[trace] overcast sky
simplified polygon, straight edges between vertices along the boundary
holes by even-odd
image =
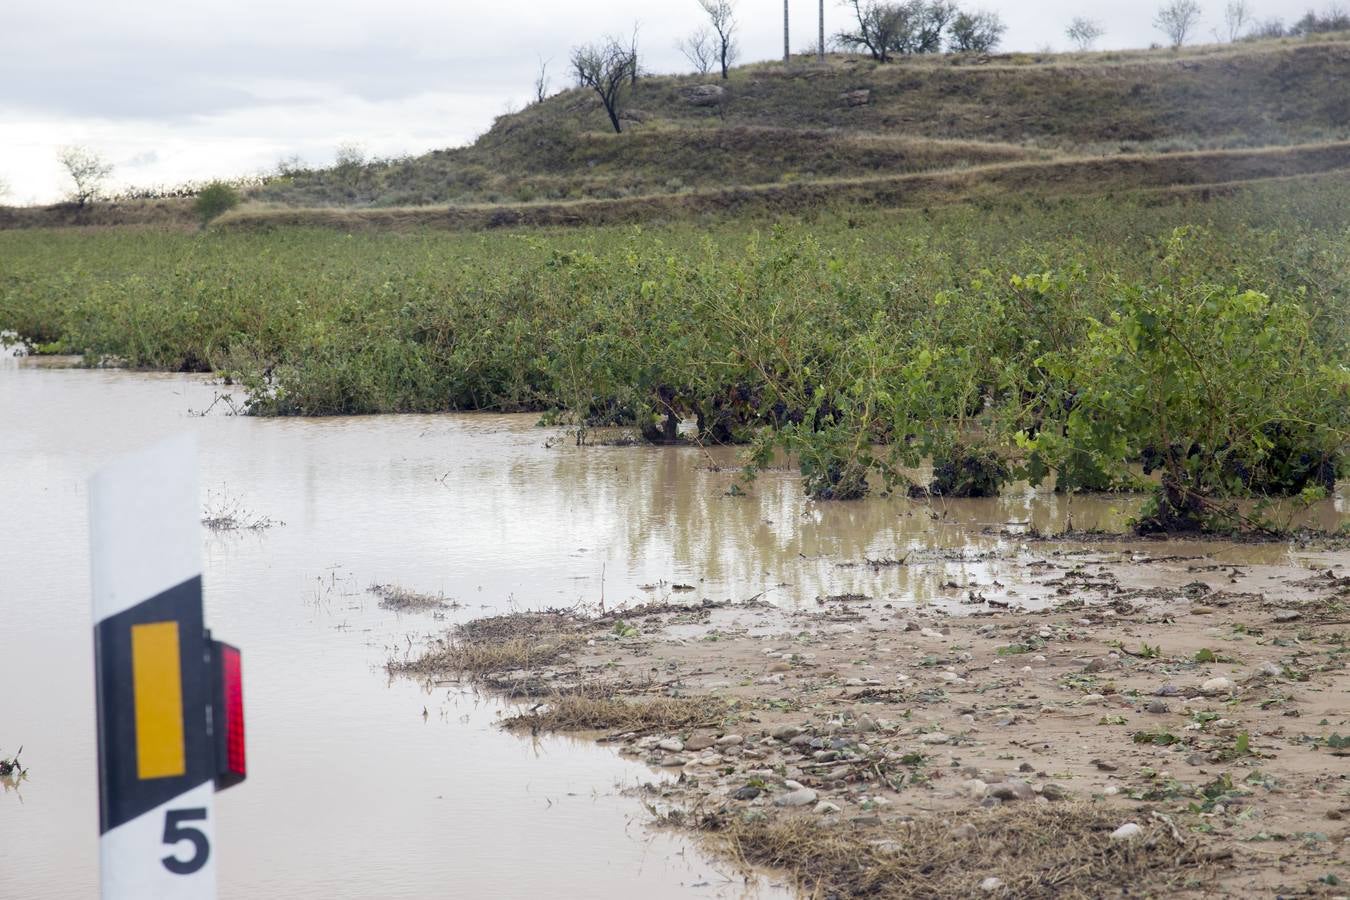
[[[639,22],[644,64],[657,72],[686,68],[674,43],[701,23],[696,0],[438,0],[4,0],[0,5],[0,179],[11,187],[8,202],[50,202],[66,189],[54,156],[62,145],[84,144],[115,164],[118,184],[162,184],[270,170],[280,158],[297,155],[310,164],[329,164],[339,143],[356,142],[378,156],[411,153],[471,142],[498,115],[528,98],[539,58],[551,59],[554,87],[565,86],[568,48],[611,31],[626,32]],[[1100,48],[1145,46],[1162,38],[1151,26],[1153,4],[1098,0],[973,0],[962,5],[998,11],[1008,26],[1004,49],[1065,48],[1064,27],[1075,14],[1096,18],[1107,31]],[[781,4],[776,0],[738,0],[743,61],[781,56]],[[793,49],[804,48],[814,39],[816,0],[792,0]],[[1259,18],[1297,18],[1309,3],[1284,0],[1251,0]],[[1224,0],[1200,0],[1206,11],[1203,34],[1220,23]],[[826,0],[827,28],[834,33],[847,22],[838,0]]]

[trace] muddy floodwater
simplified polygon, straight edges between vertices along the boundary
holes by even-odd
[[[559,431],[537,428],[534,416],[463,415],[269,420],[228,415],[211,384],[196,377],[73,370],[0,359],[0,756],[22,747],[30,778],[0,794],[0,897],[87,897],[97,890],[97,829],[86,478],[112,457],[175,433],[192,431],[200,446],[204,511],[271,527],[203,532],[207,620],[217,635],[244,649],[250,780],[218,800],[218,853],[223,897],[768,897],[785,895],[770,879],[753,886],[680,836],[648,829],[646,811],[623,788],[667,776],[591,743],[564,738],[521,739],[494,727],[501,707],[464,687],[388,678],[383,665],[458,620],[504,611],[603,603],[760,599],[788,607],[855,591],[902,606],[952,603],[942,586],[998,577],[1028,533],[1122,525],[1138,498],[1074,499],[1027,492],[932,507],[899,499],[819,505],[804,501],[794,472],[767,472],[746,497],[730,496],[735,455],[684,448],[577,447]],[[440,614],[399,615],[381,608],[369,587],[379,584],[439,595],[459,605]],[[1297,551],[1282,545],[1211,547],[1235,561],[1280,563]],[[1314,513],[1320,525],[1344,521],[1340,496]]]

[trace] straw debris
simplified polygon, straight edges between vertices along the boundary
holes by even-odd
[[[583,642],[583,621],[573,613],[555,610],[536,613],[517,613],[475,620],[461,625],[449,636],[435,641],[424,655],[416,659],[390,662],[387,667],[392,673],[422,675],[464,674],[481,675],[518,670],[528,670],[555,664]]]
[[[982,896],[982,881],[998,879],[992,895],[1063,900],[1121,895],[1165,894],[1210,883],[1216,864],[1192,842],[1178,842],[1176,831],[1157,819],[1141,817],[1142,832],[1130,842],[1110,839],[1120,824],[1119,814],[1083,805],[1052,808],[1003,808],[948,817],[926,817],[886,828],[837,828],[796,817],[746,818],[721,812],[705,816],[698,824],[722,850],[746,866],[766,866],[788,873],[805,896],[864,897],[894,899]]]
[[[723,701],[711,697],[675,698],[660,696],[622,696],[603,688],[571,693],[556,693],[527,711],[505,720],[506,728],[536,732],[615,730],[624,732],[659,731],[675,731],[719,724],[729,709]]]

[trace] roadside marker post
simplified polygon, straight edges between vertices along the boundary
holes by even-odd
[[[212,639],[203,622],[200,516],[195,441],[183,436],[121,459],[96,474],[90,482],[90,517],[99,772],[101,889],[104,900],[209,900],[216,897],[213,793],[241,782],[246,775],[241,658],[238,649]]]

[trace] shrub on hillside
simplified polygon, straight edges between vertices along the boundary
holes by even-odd
[[[194,202],[194,210],[203,226],[238,205],[242,200],[242,196],[236,187],[224,181],[213,181],[201,189]]]

